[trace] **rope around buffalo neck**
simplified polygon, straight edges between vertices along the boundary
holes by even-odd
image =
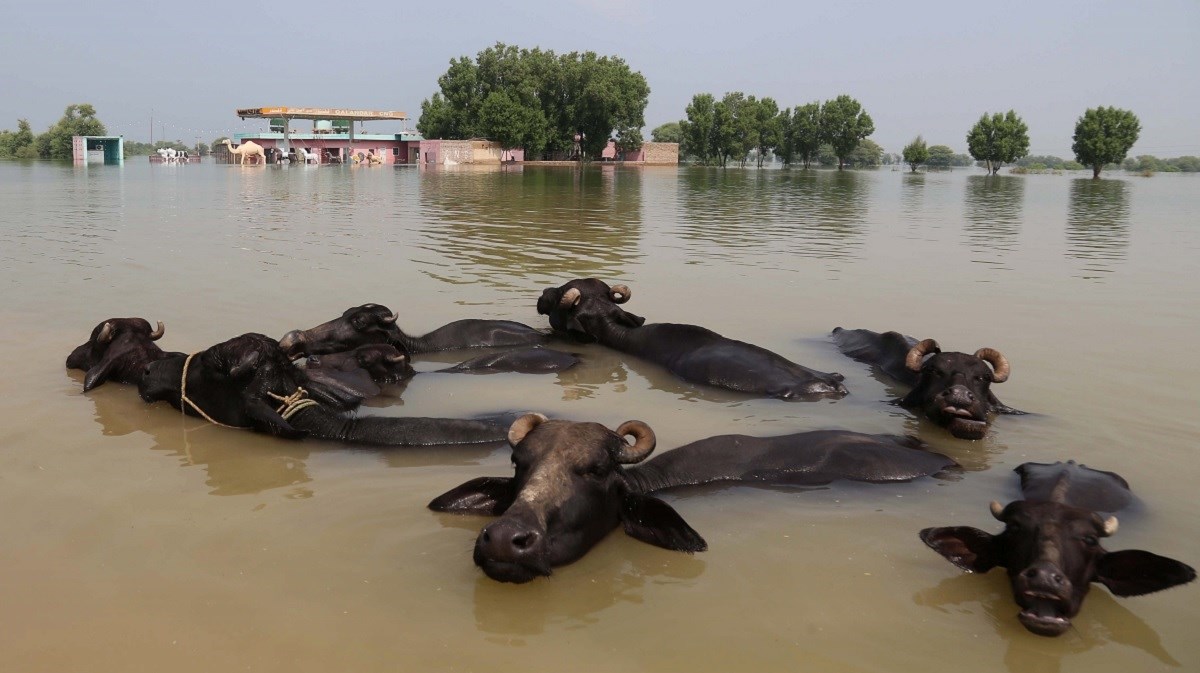
[[[291,395],[285,396],[267,392],[268,396],[282,403],[276,410],[284,420],[288,420],[296,413],[305,408],[318,405],[317,401],[307,398],[307,391],[302,387],[298,387]],[[215,419],[210,416],[186,395],[187,377],[191,359],[200,353],[194,353],[187,356],[184,363],[181,379],[181,403],[185,403],[206,420],[215,425],[231,429],[250,430],[250,427],[228,425]]]

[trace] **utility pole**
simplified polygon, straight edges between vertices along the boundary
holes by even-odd
[[[153,119],[153,109],[152,107],[150,117],[150,144],[153,148],[154,141],[153,140],[153,128],[154,124]]]

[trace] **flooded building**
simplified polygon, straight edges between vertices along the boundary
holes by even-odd
[[[354,163],[389,165],[418,163],[421,136],[414,131],[403,129],[382,133],[375,131],[367,132],[362,129],[363,122],[393,121],[402,123],[409,119],[404,112],[329,108],[263,107],[238,109],[236,113],[241,119],[260,118],[268,121],[267,131],[235,134],[232,141],[236,148],[250,141],[262,147],[268,163],[277,163],[282,157],[301,163],[341,164]],[[225,144],[212,148],[218,163],[236,163],[240,160]]]

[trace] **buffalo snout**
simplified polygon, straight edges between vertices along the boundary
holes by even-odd
[[[499,581],[517,583],[527,582],[539,576],[548,576],[551,572],[547,557],[544,532],[534,525],[512,518],[502,518],[483,528],[477,539],[474,554],[474,561],[489,577]]]

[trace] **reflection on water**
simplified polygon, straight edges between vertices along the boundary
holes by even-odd
[[[640,258],[639,244],[642,233],[641,170],[605,166],[588,170],[559,167],[489,170],[429,169],[420,174],[420,212],[426,223],[417,246],[426,253],[419,258],[426,274],[439,281],[455,284],[483,283],[501,289],[528,292],[528,287],[559,282],[564,277],[625,278],[629,264]]]
[[[1026,182],[1025,177],[993,175],[983,176],[973,175],[967,177],[964,195],[964,230],[968,247],[974,255],[972,261],[984,264],[1001,264],[1000,259],[1016,248],[1020,230]]]
[[[709,258],[723,262],[764,266],[763,252],[778,255],[785,269],[789,258],[795,256],[822,259],[853,258],[863,239],[872,183],[871,177],[851,171],[734,171],[696,167],[682,170],[680,176],[680,228],[678,235],[684,242],[692,263]]]
[[[1075,179],[1070,182],[1066,231],[1067,257],[1082,261],[1082,278],[1098,279],[1097,274],[1110,273],[1116,265],[1125,258],[1130,239],[1129,226],[1129,187],[1127,182],[1118,180]]]
[[[1051,638],[1035,635],[1026,631],[1016,617],[1020,609],[1014,602],[1007,576],[1002,570],[997,569],[985,574],[959,574],[942,581],[936,587],[918,592],[913,598],[914,603],[947,612],[955,606],[979,606],[995,632],[1009,644],[1004,658],[1007,669],[1013,673],[1060,673],[1064,658],[1114,643],[1135,648],[1152,656],[1164,665],[1174,667],[1182,665],[1165,648],[1158,633],[1107,591],[1095,590],[1090,592],[1079,615],[1072,620],[1072,629],[1061,637]],[[970,619],[978,621],[975,610],[969,608],[955,608],[970,613]]]

